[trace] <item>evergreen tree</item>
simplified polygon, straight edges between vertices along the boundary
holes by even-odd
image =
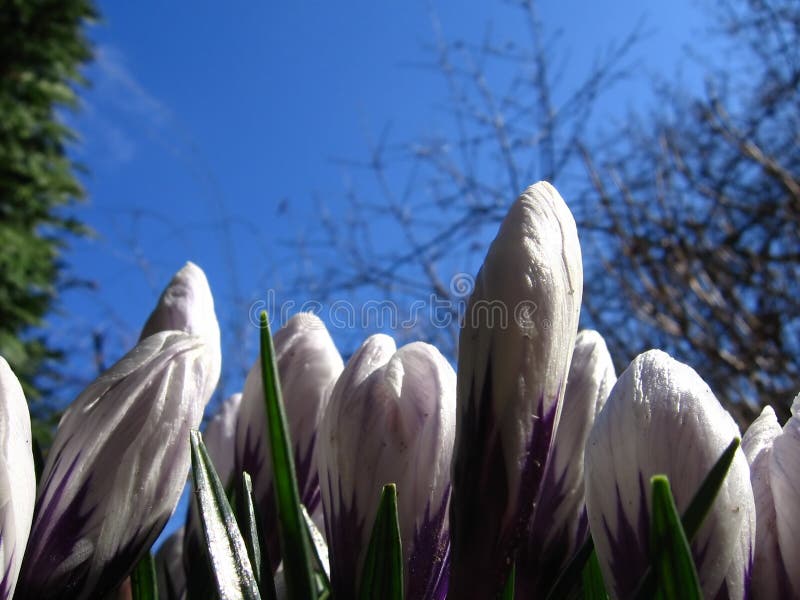
[[[0,163],[0,351],[22,382],[29,399],[45,396],[55,382],[59,351],[49,345],[42,332],[43,319],[53,307],[59,290],[64,286],[65,266],[62,255],[70,236],[86,234],[83,226],[67,214],[65,208],[83,197],[84,193],[76,175],[80,168],[68,157],[66,145],[76,137],[59,116],[59,111],[77,108],[76,87],[85,84],[79,68],[93,56],[84,26],[96,16],[91,0],[0,0]]]

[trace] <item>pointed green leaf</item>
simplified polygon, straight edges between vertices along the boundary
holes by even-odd
[[[221,600],[260,600],[260,596],[245,545],[224,490],[203,442],[199,431],[191,430],[190,435],[192,458],[192,472],[196,497],[209,556],[209,561],[213,568],[216,586]]]
[[[575,553],[561,573],[546,597],[547,600],[560,600],[566,598],[578,598],[582,597],[581,587],[582,575],[587,564],[594,552],[593,540],[590,535],[579,550]]]
[[[593,551],[582,572],[582,578],[583,598],[586,600],[607,600],[608,596],[596,552]]]
[[[687,539],[691,542],[699,530],[705,517],[709,512],[729,470],[741,441],[738,437],[733,439],[726,449],[709,472],[687,508],[681,520]]]
[[[501,600],[514,600],[515,592],[515,583],[516,571],[515,567],[516,563],[513,562],[505,585],[501,595]]]
[[[656,597],[663,600],[702,600],[702,595],[696,570],[686,536],[679,517],[667,478],[663,476],[655,476],[651,479],[652,493],[652,503],[650,551],[656,583]]]
[[[292,600],[310,600],[316,597],[316,587],[311,564],[311,555],[308,538],[305,531],[289,433],[282,397],[272,338],[266,313],[262,311],[260,325],[261,369],[267,419],[269,446],[272,460],[274,488],[278,518],[280,544],[288,596]]]
[[[359,591],[359,599],[364,600],[379,598],[386,600],[403,600],[403,559],[397,508],[397,492],[395,484],[386,484],[383,489],[364,564]]]
[[[158,600],[158,594],[155,565],[155,559],[149,551],[138,563],[131,574],[131,591],[133,600]]]
[[[233,494],[235,498],[236,516],[237,523],[242,534],[250,562],[263,600],[276,600],[277,596],[271,566],[266,553],[266,548],[257,518],[251,477],[247,472],[243,472],[240,486],[237,493]]]
[[[308,536],[309,544],[312,554],[312,565],[316,578],[318,594],[331,594],[331,589],[329,575],[329,559],[328,548],[325,539],[308,513],[305,507],[301,505],[305,526],[306,535]]]
[[[684,534],[690,545],[702,525],[703,520],[710,510],[719,491],[740,445],[740,439],[736,436],[723,452],[701,484],[683,515],[681,522]],[[646,572],[639,583],[635,597],[640,598],[650,598],[655,592],[655,577],[651,566]]]

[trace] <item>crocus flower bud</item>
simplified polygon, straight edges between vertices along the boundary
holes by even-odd
[[[321,428],[318,455],[320,482],[331,566],[333,595],[342,598],[355,598],[383,486],[389,483],[397,484],[399,522],[404,562],[405,599],[410,600],[441,598],[446,590],[446,573],[449,542],[447,510],[450,493],[450,465],[454,438],[455,372],[435,347],[420,342],[408,344],[397,351],[392,339],[384,335],[376,335],[367,339],[350,360],[335,387]]]
[[[184,528],[180,527],[165,540],[155,556],[155,563],[159,600],[182,600],[186,589],[186,575],[183,563]],[[199,556],[196,560],[202,560]]]
[[[613,363],[603,338],[597,331],[585,330],[578,333],[568,375],[561,417],[554,439],[529,530],[517,556],[516,581],[517,594],[522,598],[536,597],[550,589],[563,569],[588,535],[588,525],[584,500],[584,448],[595,418],[604,404],[616,380]]]
[[[683,513],[713,466],[733,439],[739,436],[738,427],[695,371],[660,351],[653,350],[638,356],[621,375],[595,422],[585,449],[586,504],[590,528],[607,588],[614,597],[627,598],[631,596],[648,566],[651,495],[651,476],[662,473],[668,477],[679,514]],[[742,451],[738,450],[720,490],[691,547],[704,597],[744,598],[748,590],[755,538],[755,508],[747,459]]]
[[[204,339],[181,332],[171,331],[151,334],[81,393],[64,414],[45,464],[17,596],[26,599],[44,600],[69,597],[78,600],[99,598],[117,588],[134,565],[151,546],[172,513],[183,489],[190,461],[189,431],[198,427],[209,390],[208,380],[213,369],[213,354]]]
[[[800,578],[796,573],[796,561],[800,555],[800,543],[797,538],[796,511],[800,497],[800,403],[800,394],[792,405],[792,415],[782,430],[772,408],[767,406],[749,428],[743,437],[742,446],[750,462],[751,478],[755,499],[757,517],[755,555],[752,580],[752,591],[755,598],[784,598],[800,596]]]
[[[203,439],[210,457],[223,485],[229,485],[234,477],[236,433],[242,397],[242,393],[236,393],[227,398],[219,408],[217,413],[207,426],[203,434]]]
[[[192,262],[188,262],[174,276],[163,292],[156,306],[143,327],[140,340],[158,332],[173,330],[181,331],[204,338],[211,358],[211,369],[207,381],[210,388],[203,393],[208,400],[217,386],[221,368],[220,327],[215,314],[213,298],[207,279],[203,270]]]
[[[0,599],[8,600],[13,597],[31,525],[36,489],[36,484],[31,442],[31,426],[27,403],[19,382],[4,358],[0,357]]]
[[[222,483],[227,488],[234,484],[235,438],[242,395],[237,393],[229,397],[219,408],[218,412],[208,424],[203,434],[203,439],[213,464]],[[183,545],[182,557],[189,597],[202,599],[213,596],[215,592],[213,576],[208,569],[208,564],[204,557],[207,553],[200,515],[195,495],[191,494],[184,533],[182,528],[180,537]]]
[[[552,435],[558,423],[570,359],[576,334],[583,286],[581,255],[574,218],[558,193],[549,183],[541,182],[527,189],[512,205],[481,267],[465,314],[459,342],[457,423],[453,473],[453,493],[451,513],[452,563],[449,594],[453,598],[494,598],[504,586],[514,551],[529,522],[550,449]]]
[[[336,380],[343,368],[343,362],[323,322],[312,313],[299,313],[291,318],[274,336],[274,345],[281,388],[291,439],[293,443],[295,466],[301,501],[312,514],[319,504],[319,480],[314,460],[318,426]],[[260,361],[258,359],[246,378],[241,404],[236,435],[235,472],[238,477],[244,470],[251,475],[256,500],[263,524],[266,543],[273,569],[277,568],[280,558],[276,508],[274,496],[271,457],[267,435],[267,423]]]

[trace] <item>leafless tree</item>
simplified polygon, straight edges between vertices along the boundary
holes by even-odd
[[[630,356],[648,347],[664,347],[695,367],[719,395],[730,402],[745,422],[757,406],[770,403],[780,415],[787,416],[793,396],[800,388],[800,4],[787,0],[733,0],[719,8],[716,33],[725,62],[708,70],[705,93],[694,96],[671,84],[660,87],[658,109],[645,117],[632,116],[601,152],[584,149],[584,159],[593,184],[582,199],[592,217],[582,224],[606,274],[586,279],[585,306],[594,321],[598,323],[618,355]]]
[[[598,54],[595,62],[586,68],[581,84],[567,89],[561,82],[566,66],[565,49],[559,46],[559,31],[545,31],[533,0],[511,3],[529,32],[522,40],[508,41],[488,27],[480,43],[448,40],[436,18],[432,16],[435,44],[427,49],[428,62],[411,66],[430,70],[442,78],[448,94],[438,109],[437,127],[416,139],[391,142],[387,126],[371,146],[367,161],[340,161],[354,177],[346,193],[346,208],[330,214],[321,209],[322,229],[299,243],[301,253],[309,257],[310,270],[300,272],[297,283],[303,294],[329,302],[344,298],[382,298],[400,307],[399,332],[435,343],[446,355],[455,356],[459,314],[472,288],[468,275],[476,272],[492,237],[510,202],[529,184],[542,179],[554,181],[570,177],[569,169],[581,171],[579,146],[598,98],[630,71],[629,53],[639,39],[638,31]],[[360,324],[378,329],[387,323],[364,323]],[[364,330],[357,327],[357,337],[363,337]]]
[[[630,72],[641,28],[600,56],[579,85],[565,90],[560,78],[565,63],[557,32],[547,33],[538,17],[534,0],[514,3],[530,30],[524,42],[504,42],[489,29],[481,43],[449,42],[434,19],[436,40],[428,67],[443,77],[448,90],[437,129],[418,139],[391,143],[387,128],[371,146],[368,161],[346,163],[354,177],[347,192],[347,208],[332,215],[322,210],[322,234],[305,238],[299,246],[311,267],[298,280],[304,291],[324,300],[381,297],[406,307],[421,298],[430,300],[427,313],[414,315],[410,336],[427,339],[452,357],[457,337],[457,314],[467,291],[457,273],[475,273],[506,206],[529,183],[545,178],[568,190],[585,249],[584,325],[598,328],[606,337],[620,369],[639,351],[658,346],[693,365],[744,421],[752,416],[756,406],[769,403],[786,416],[793,392],[800,389],[799,157],[800,5],[790,0],[729,0],[710,15],[716,59],[693,58],[708,72],[706,92],[697,95],[675,83],[655,82],[657,100],[648,114],[633,114],[603,137],[591,134],[596,100]]]

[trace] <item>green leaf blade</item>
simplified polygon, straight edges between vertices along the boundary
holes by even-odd
[[[249,558],[259,590],[264,600],[276,600],[277,596],[270,562],[266,552],[266,547],[256,513],[252,482],[249,473],[243,472],[238,491],[235,495],[235,512],[238,525],[243,537]]]
[[[666,477],[658,475],[651,479],[652,492],[651,545],[650,552],[655,577],[656,597],[665,600],[703,600],[697,573],[686,536]]]
[[[501,595],[502,600],[514,600],[515,594],[516,563],[517,562],[513,562],[505,585]]]
[[[131,580],[131,591],[133,600],[158,600],[158,589],[156,575],[155,561],[152,553],[148,552],[137,564],[130,576]]]
[[[204,534],[217,589],[221,600],[261,600],[256,581],[248,556],[246,547],[224,490],[203,442],[200,432],[193,430],[190,434],[194,488],[197,499]]]
[[[590,556],[584,567],[581,578],[582,582],[583,596],[584,600],[607,600],[608,596],[598,558],[596,552],[593,551]]]
[[[687,537],[691,542],[701,527],[703,521],[710,510],[717,495],[723,484],[741,442],[740,438],[736,437],[731,442],[709,472],[684,513],[682,520],[683,527]]]
[[[403,600],[403,558],[397,507],[397,492],[395,484],[386,484],[383,489],[366,556],[359,589],[359,600],[370,600],[376,598],[388,600]]]
[[[278,516],[279,536],[288,595],[291,600],[310,600],[316,598],[316,586],[311,563],[311,555],[303,517],[288,426],[284,408],[272,338],[266,313],[262,312],[260,318],[260,330],[261,370],[267,420],[269,448],[272,460],[274,489]]]

